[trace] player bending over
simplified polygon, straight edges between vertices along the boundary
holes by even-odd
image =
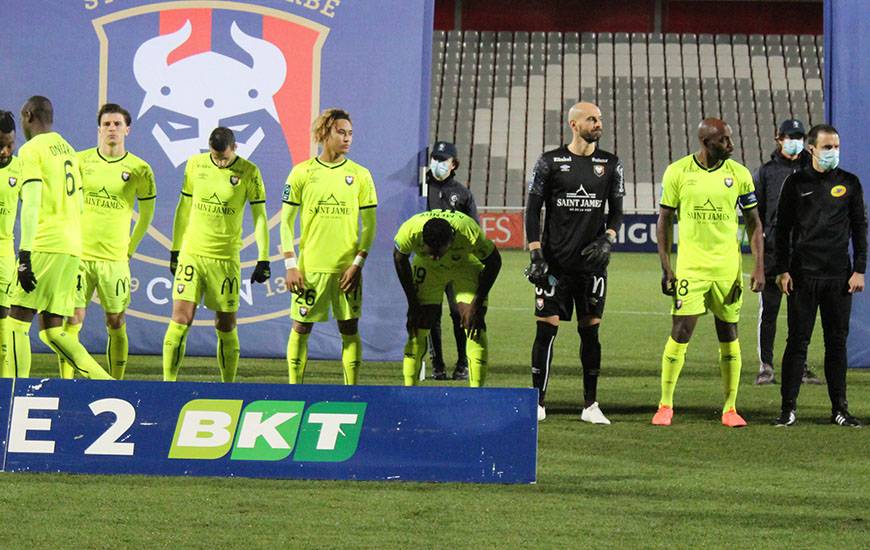
[[[403,370],[404,386],[413,386],[418,381],[422,358],[427,348],[427,338],[440,309],[445,287],[452,282],[455,288],[458,307],[463,326],[467,332],[466,350],[469,363],[469,387],[481,387],[484,383],[487,370],[488,347],[485,320],[488,294],[501,268],[501,257],[493,243],[484,236],[478,224],[471,218],[462,213],[444,210],[434,210],[414,215],[402,225],[395,236],[394,264],[408,303],[407,325],[408,337],[404,351]],[[413,253],[413,261],[408,260]]]

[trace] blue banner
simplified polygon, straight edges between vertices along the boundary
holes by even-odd
[[[285,353],[290,297],[285,284],[278,228],[282,187],[293,164],[317,154],[310,132],[314,117],[326,107],[342,107],[353,117],[355,138],[349,157],[372,170],[379,197],[377,241],[365,268],[364,303],[361,325],[366,360],[399,360],[403,343],[393,335],[404,331],[402,293],[392,269],[392,238],[400,223],[418,209],[419,166],[427,145],[433,0],[342,2],[337,0],[275,1],[210,1],[4,0],[3,15],[7,28],[28,29],[6,45],[0,57],[0,107],[17,113],[29,95],[49,96],[55,107],[55,128],[79,150],[96,146],[96,111],[107,100],[126,106],[134,119],[126,148],[152,164],[159,189],[154,224],[131,262],[132,303],[127,314],[131,353],[159,354],[171,307],[172,282],[167,268],[173,217],[187,157],[207,148],[208,133],[218,125],[230,126],[237,133],[239,154],[258,164],[266,181],[273,277],[265,286],[248,284],[256,257],[251,220],[247,218],[243,233],[240,336],[244,356],[279,357]],[[216,346],[211,313],[201,308],[187,344],[188,354],[212,355]],[[309,343],[312,358],[339,357],[341,339],[333,323],[317,326]],[[100,307],[92,307],[81,340],[94,352],[105,348],[105,330]],[[34,336],[34,348],[46,349]]]
[[[870,4],[864,0],[826,0],[824,15],[825,58],[826,114],[829,121],[839,132],[841,144],[841,167],[859,176],[864,187],[865,204],[870,204],[870,148],[867,142],[867,114],[869,105],[866,92],[870,87],[870,63],[865,56],[855,52],[866,52],[870,46]],[[870,339],[870,298],[866,292],[854,294],[848,343],[848,362],[850,367],[870,367],[870,348],[867,344]]]
[[[401,480],[490,483],[534,483],[536,476],[537,426],[535,389],[409,388],[398,387],[132,382],[113,382],[19,379],[0,381],[0,427],[8,437],[2,462],[4,471],[221,476],[355,480]]]

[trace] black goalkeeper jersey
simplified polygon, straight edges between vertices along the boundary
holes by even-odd
[[[598,149],[589,156],[579,156],[572,153],[566,145],[557,149],[543,153],[536,163],[529,186],[529,193],[542,196],[546,210],[542,239],[542,245],[545,258],[554,273],[573,273],[594,271],[585,262],[580,253],[584,247],[604,233],[606,229],[605,203],[624,196],[623,167],[617,155]]]

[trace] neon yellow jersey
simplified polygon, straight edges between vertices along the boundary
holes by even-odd
[[[216,167],[209,153],[204,153],[188,158],[181,194],[191,198],[192,202],[189,221],[180,251],[218,259],[239,259],[242,240],[242,226],[246,201],[252,204],[265,203],[265,189],[259,169],[255,164],[238,155],[231,165],[224,168]]]
[[[151,167],[143,160],[128,152],[122,157],[113,159],[103,157],[95,147],[78,153],[82,179],[84,206],[82,217],[82,260],[126,261],[127,257],[134,200],[154,200],[156,196],[156,187]]]
[[[32,244],[32,251],[49,252],[81,256],[81,234],[80,223],[82,204],[80,171],[76,152],[61,135],[55,132],[48,132],[32,138],[19,149],[19,157],[22,163],[22,186],[41,181],[41,201],[37,231]]]
[[[455,238],[444,257],[445,261],[449,259],[456,262],[466,260],[470,255],[480,260],[487,258],[493,251],[495,247],[491,240],[486,238],[477,222],[472,218],[460,212],[445,210],[432,210],[414,215],[401,225],[394,239],[396,247],[400,252],[407,255],[416,254],[423,254],[423,227],[428,220],[435,218],[439,218],[447,220],[455,232]]]
[[[744,211],[757,206],[752,177],[748,169],[739,163],[729,159],[716,168],[708,170],[699,165],[692,154],[668,165],[663,178],[663,189],[660,205],[676,209],[679,235],[676,275],[681,278],[694,278],[706,280],[733,280],[739,277],[741,256],[738,234],[738,204]]]
[[[22,168],[20,160],[13,156],[9,164],[0,169],[0,257],[14,256],[14,228],[22,180]]]
[[[370,172],[364,167],[348,159],[335,164],[324,163],[315,157],[294,166],[285,185],[282,199],[285,203],[300,206],[301,218],[301,235],[299,245],[301,270],[322,273],[340,273],[350,265],[357,252],[359,236],[359,210],[377,206],[376,189]]]

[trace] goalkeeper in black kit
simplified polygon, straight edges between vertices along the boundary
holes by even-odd
[[[595,424],[611,424],[597,403],[597,384],[601,362],[599,328],[604,309],[610,253],[623,217],[622,198],[624,194],[623,169],[618,157],[596,147],[602,133],[601,113],[598,107],[590,103],[577,103],[569,110],[569,122],[573,136],[572,143],[541,155],[533,171],[526,208],[526,231],[531,257],[526,275],[536,290],[535,312],[537,329],[532,351],[532,380],[539,393],[538,421],[546,419],[545,397],[548,386],[554,343],[560,321],[570,321],[576,306],[584,389],[584,407],[580,420]],[[541,210],[545,205],[546,211],[542,235]]]

